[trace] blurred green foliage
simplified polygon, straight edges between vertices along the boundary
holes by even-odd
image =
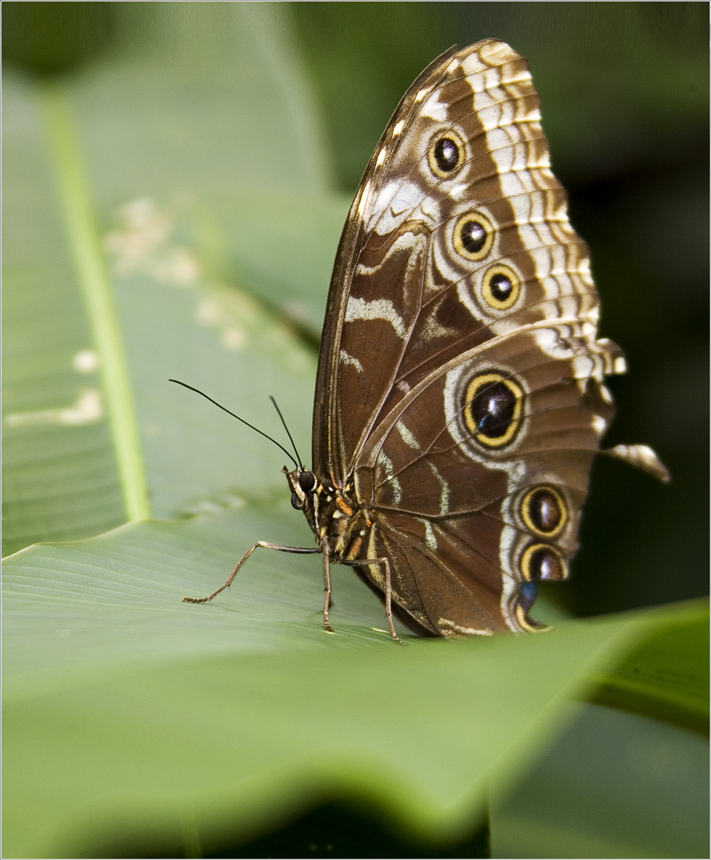
[[[114,3],[94,3],[10,2],[4,7],[2,16],[3,30],[3,61],[40,76],[52,76],[73,70],[99,56],[109,49],[115,37]]]

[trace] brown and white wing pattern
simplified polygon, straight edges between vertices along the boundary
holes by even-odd
[[[428,67],[404,96],[368,165],[344,229],[329,295],[314,408],[313,470],[335,487],[352,486],[362,524],[359,540],[341,548],[343,560],[388,559],[388,564],[366,564],[355,569],[372,588],[384,593],[388,565],[395,611],[416,631],[436,636],[534,629],[528,614],[538,579],[564,579],[573,553],[592,460],[614,411],[603,377],[626,369],[620,348],[597,336],[598,298],[590,273],[588,248],[568,222],[566,193],[550,171],[548,144],[540,125],[539,102],[526,61],[503,42],[488,39],[458,52],[450,51]]]

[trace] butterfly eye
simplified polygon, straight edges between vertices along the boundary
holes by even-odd
[[[298,482],[301,489],[304,493],[309,493],[314,487],[316,482],[314,474],[306,470],[299,475]]]
[[[486,373],[476,377],[468,384],[465,400],[464,414],[466,425],[477,442],[489,448],[501,447],[511,442],[514,438],[521,423],[524,392],[514,380],[499,373]]]
[[[497,265],[489,269],[485,274],[482,285],[482,294],[484,299],[489,306],[497,310],[503,310],[511,308],[516,302],[519,297],[521,289],[519,277],[509,266]]]
[[[492,247],[494,236],[494,229],[489,219],[479,212],[475,212],[462,216],[456,223],[453,236],[454,246],[457,252],[468,260],[477,261],[482,259],[488,255]]]
[[[521,515],[524,522],[530,531],[543,537],[552,537],[558,535],[566,525],[567,519],[567,508],[564,500],[558,491],[550,486],[539,486],[529,491],[524,497],[521,504]]]
[[[520,558],[521,573],[526,581],[531,582],[542,580],[561,580],[567,578],[567,567],[565,561],[557,550],[548,544],[535,543],[528,546]]]
[[[463,163],[464,146],[458,135],[451,130],[444,136],[438,137],[430,147],[428,154],[429,165],[433,173],[440,178],[446,178]]]

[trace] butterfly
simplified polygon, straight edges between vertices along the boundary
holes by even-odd
[[[591,276],[588,248],[568,222],[566,193],[550,171],[549,147],[540,125],[539,100],[525,59],[502,41],[487,39],[461,50],[451,49],[432,62],[405,93],[371,157],[349,212],[337,252],[323,326],[313,413],[312,467],[284,468],[293,506],[303,512],[315,538],[315,547],[287,547],[260,541],[245,553],[224,585],[207,597],[184,600],[204,603],[229,586],[248,557],[257,547],[322,555],[324,583],[323,623],[330,633],[331,564],[347,565],[383,600],[390,633],[397,641],[394,616],[419,635],[449,637],[541,629],[529,615],[539,580],[564,580],[578,545],[578,529],[592,462],[615,411],[603,378],[626,371],[623,353],[612,341],[596,337],[600,302]],[[667,480],[667,471],[649,447],[631,444],[604,451]]]

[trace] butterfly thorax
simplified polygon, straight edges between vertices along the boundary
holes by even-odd
[[[284,469],[291,491],[291,501],[294,508],[302,510],[319,546],[327,542],[330,556],[335,562],[341,559],[352,560],[363,555],[362,551],[372,522],[366,510],[360,507],[354,496],[352,484],[348,482],[342,487],[336,487],[332,481],[320,479],[312,472],[301,467],[292,471]]]

